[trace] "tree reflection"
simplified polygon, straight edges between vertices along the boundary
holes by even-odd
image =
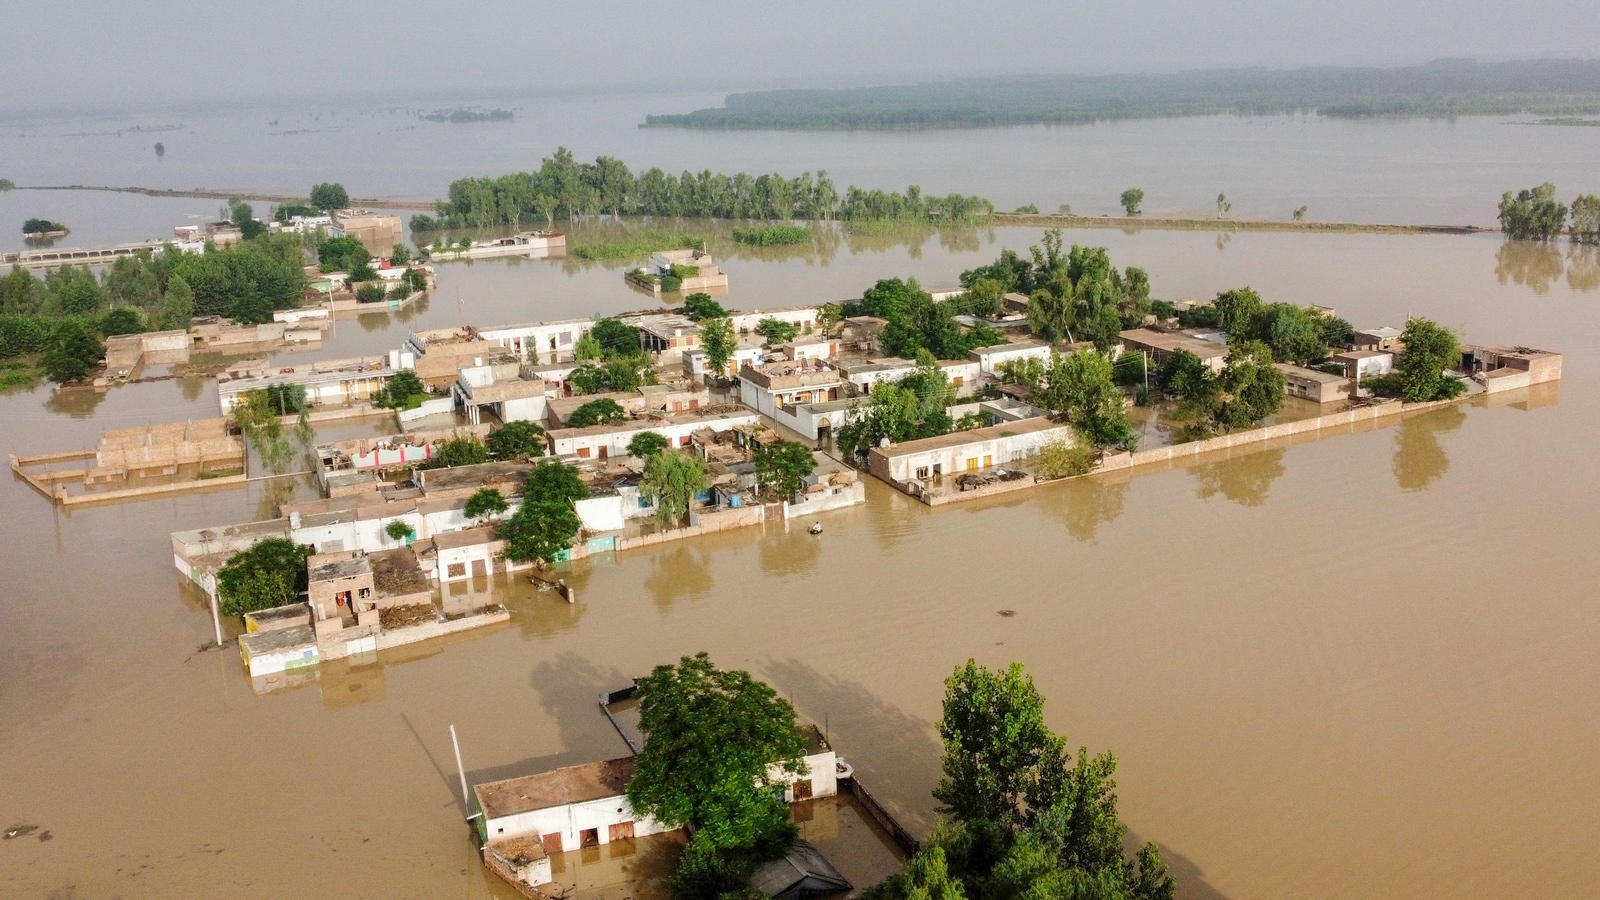
[[[197,401],[205,390],[209,379],[197,376],[184,376],[176,379],[182,396],[186,401],[191,402]]]
[[[1496,275],[1501,285],[1510,282],[1529,287],[1534,293],[1542,295],[1548,292],[1553,282],[1562,275],[1562,262],[1560,252],[1553,244],[1541,241],[1505,240],[1497,251]]]
[[[659,608],[664,612],[669,610],[677,599],[697,600],[709,595],[714,582],[710,565],[710,554],[703,548],[690,546],[691,542],[677,542],[677,546],[657,551],[651,558],[651,573],[644,578],[644,587]]]
[[[1392,461],[1392,469],[1399,487],[1406,492],[1424,490],[1448,471],[1449,463],[1448,456],[1436,436],[1457,430],[1468,416],[1456,405],[1426,414],[1406,419],[1400,423],[1396,436],[1396,446]]]
[[[390,318],[388,312],[378,312],[374,313],[358,313],[357,322],[363,330],[370,333],[382,331],[387,328],[390,322]]]
[[[1589,292],[1600,288],[1600,247],[1576,245],[1569,249],[1566,264],[1566,278],[1570,289],[1579,292]]]
[[[1233,238],[1233,232],[1220,232],[1216,234],[1215,245],[1218,252],[1222,253],[1231,242]]]
[[[769,576],[781,577],[807,573],[814,569],[821,550],[821,539],[797,528],[793,530],[774,530],[763,537],[759,546],[760,567]]]
[[[1191,470],[1198,482],[1197,495],[1199,499],[1208,499],[1219,493],[1228,500],[1243,506],[1260,506],[1265,502],[1273,482],[1286,472],[1283,460],[1286,449],[1280,448],[1251,453],[1219,462],[1197,466]]]
[[[1112,522],[1123,513],[1126,488],[1131,481],[1129,473],[1122,472],[1094,477],[1073,479],[1061,485],[1044,509],[1048,514],[1062,523],[1070,536],[1081,542],[1094,541],[1100,526]]]
[[[108,391],[84,387],[53,389],[44,405],[49,412],[68,415],[74,418],[84,419],[92,417],[100,404],[105,400]]]

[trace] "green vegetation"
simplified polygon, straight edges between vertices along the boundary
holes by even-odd
[[[1055,357],[1032,396],[1031,403],[1066,417],[1078,434],[1080,441],[1095,448],[1118,447],[1134,450],[1137,444],[1137,436],[1126,416],[1123,393],[1115,382],[1110,356],[1091,349]]]
[[[924,196],[917,185],[902,193],[848,188],[842,196],[824,170],[789,179],[780,175],[716,174],[706,171],[675,176],[654,167],[635,176],[621,160],[601,155],[593,164],[579,163],[564,146],[542,161],[539,170],[488,178],[462,178],[450,184],[448,199],[436,204],[436,215],[413,215],[411,229],[424,232],[447,228],[517,226],[525,222],[553,223],[555,219],[601,214],[733,219],[787,222],[794,220],[894,220],[963,223],[985,220],[993,213],[992,204],[981,198],[953,194],[943,197]],[[625,248],[630,252],[590,250],[598,255],[586,256],[575,246],[572,254],[588,259],[640,255],[637,247]],[[644,252],[666,248],[657,245]]]
[[[1107,249],[1073,245],[1067,253],[1062,253],[1062,235],[1059,229],[1046,230],[1041,247],[1031,247],[1028,260],[1006,249],[994,263],[961,273],[961,282],[972,293],[983,292],[985,279],[994,283],[986,289],[989,297],[1014,291],[1030,296],[1027,314],[1030,327],[1037,338],[1054,343],[1063,340],[1089,340],[1104,352],[1119,343],[1122,329],[1137,327],[1152,310],[1148,273],[1134,266],[1121,271],[1112,266]]]
[[[9,191],[15,189],[16,186],[13,180],[7,179],[0,179],[0,192]]]
[[[1219,293],[1212,306],[1196,308],[1178,317],[1184,327],[1216,327],[1228,331],[1230,342],[1259,341],[1270,346],[1274,361],[1310,366],[1325,360],[1329,355],[1330,348],[1347,344],[1353,333],[1349,321],[1325,314],[1313,308],[1284,303],[1266,304],[1258,293],[1247,286]]]
[[[409,544],[416,534],[415,529],[408,523],[400,519],[395,519],[388,523],[384,530],[386,535],[392,540]]]
[[[242,392],[229,412],[242,433],[264,463],[274,472],[284,472],[293,455],[293,451],[283,429],[282,418],[288,414],[287,396],[281,392],[271,393],[265,389],[256,389]]]
[[[1194,420],[1187,432],[1194,437],[1208,435],[1217,430],[1233,431],[1254,426],[1280,409],[1284,400],[1285,375],[1273,366],[1272,351],[1266,344],[1256,340],[1241,340],[1231,344],[1224,368],[1221,372],[1212,372],[1194,354],[1179,349],[1164,364],[1157,378],[1163,389],[1180,401],[1179,415]]]
[[[39,236],[59,232],[67,232],[67,227],[61,223],[39,218],[28,218],[22,226],[23,235],[28,236]]]
[[[1332,117],[1412,116],[1442,117],[1520,113],[1567,115],[1600,113],[1600,60],[1538,60],[1484,64],[1460,60],[1440,60],[1420,66],[1389,68],[1220,69],[1153,75],[1044,75],[975,79],[839,90],[777,90],[729,95],[721,108],[702,109],[683,115],[648,115],[646,126],[718,129],[819,129],[823,130],[993,127],[1026,124],[1068,124],[1127,119],[1220,115],[1273,115],[1312,111]]]
[[[1556,186],[1552,183],[1546,182],[1536,187],[1519,191],[1514,195],[1509,191],[1503,195],[1499,205],[1498,217],[1505,235],[1511,239],[1549,241],[1560,235],[1567,215],[1567,208],[1555,199]]]
[[[89,376],[104,356],[104,345],[81,319],[69,319],[57,323],[45,345],[41,364],[45,375],[49,380],[59,383],[79,381]]]
[[[1405,346],[1396,358],[1395,371],[1391,374],[1363,381],[1363,386],[1370,387],[1377,395],[1397,397],[1406,402],[1426,402],[1456,398],[1466,391],[1466,385],[1462,380],[1445,374],[1445,370],[1460,365],[1461,355],[1459,341],[1453,332],[1426,318],[1415,317],[1408,319],[1401,338]]]
[[[308,581],[306,560],[314,551],[314,547],[295,544],[287,538],[267,538],[230,558],[217,573],[220,613],[232,616],[295,603],[306,590]]]
[[[250,240],[258,237],[268,232],[268,228],[254,217],[251,205],[238,198],[229,198],[229,218],[233,225],[239,229],[244,240]]]
[[[839,449],[848,458],[861,459],[884,440],[895,443],[947,434],[955,427],[946,408],[955,401],[955,390],[950,387],[943,372],[932,355],[924,351],[918,358],[918,367],[899,381],[875,383],[868,403],[851,408],[836,438]]]
[[[499,490],[493,487],[483,487],[470,496],[464,505],[463,514],[470,519],[477,519],[487,516],[497,516],[504,513],[509,507],[508,503]]]
[[[656,383],[649,356],[643,351],[641,329],[614,319],[599,319],[575,346],[575,358],[583,362],[569,377],[569,383],[578,394],[633,391],[645,384]]]
[[[512,111],[498,108],[487,110],[464,108],[457,108],[452,110],[437,110],[419,117],[425,121],[436,122],[445,122],[456,124],[492,121],[510,121],[514,116]]]
[[[1094,898],[1098,900],[1172,900],[1176,886],[1153,842],[1142,845],[1130,859],[1123,854],[1128,828],[1120,822],[1113,778],[1118,761],[1109,751],[1090,758],[1083,747],[1075,756],[1043,720],[1043,699],[1018,663],[1001,672],[990,671],[970,660],[947,679],[944,713],[938,728],[944,745],[941,779],[933,794],[950,820],[939,823],[925,848],[899,873],[862,894],[866,900],[906,900],[928,898],[1002,900],[1029,898]]]
[[[982,322],[966,330],[953,317],[967,309],[964,298],[935,303],[914,279],[903,281],[897,278],[881,280],[864,293],[861,301],[845,305],[839,312],[844,316],[870,315],[885,319],[887,323],[879,335],[879,342],[884,354],[913,359],[925,350],[936,359],[965,359],[974,348],[1005,343],[1006,339],[994,327]]]
[[[709,319],[726,317],[728,314],[722,305],[712,298],[709,294],[697,292],[685,296],[681,313],[694,322],[699,322]]]
[[[370,270],[371,253],[358,239],[351,237],[340,237],[323,241],[317,248],[319,270],[326,273],[333,272],[344,272],[352,275],[353,280],[365,280],[354,278],[354,272],[363,268]]]
[[[350,207],[350,200],[347,192],[341,183],[319,183],[312,187],[309,197],[310,205],[321,211],[327,211],[346,208]]]
[[[1084,442],[1069,443],[1065,441],[1056,441],[1042,447],[1036,457],[1034,467],[1038,475],[1047,479],[1053,479],[1086,474],[1092,469],[1094,462],[1093,448]]]
[[[1124,191],[1119,197],[1119,201],[1125,211],[1126,215],[1130,217],[1140,215],[1140,206],[1144,197],[1144,192],[1138,188],[1131,188]]]
[[[429,397],[429,391],[412,369],[403,369],[394,373],[372,396],[372,404],[379,408],[399,410],[408,410],[416,408]]]
[[[1575,198],[1571,206],[1571,222],[1570,231],[1573,242],[1583,244],[1600,244],[1600,197],[1593,194],[1584,194]]]
[[[277,205],[273,210],[272,217],[275,221],[286,222],[295,217],[311,217],[319,215],[322,211],[310,203],[300,203],[285,203]]]
[[[719,377],[725,375],[728,364],[738,347],[731,321],[727,318],[713,318],[701,322],[701,344],[707,356],[707,363],[709,371]]]
[[[645,431],[634,436],[630,441],[628,447],[628,453],[641,459],[647,459],[663,452],[670,446],[669,439],[655,432]]]
[[[448,468],[486,463],[489,458],[486,444],[474,434],[453,434],[451,437],[437,444],[432,457],[418,467],[425,469]]]
[[[588,260],[629,259],[645,258],[654,252],[688,248],[704,251],[706,244],[703,238],[683,232],[652,228],[639,231],[614,240],[572,245],[569,249],[572,256]]]
[[[1018,207],[1014,210],[1014,214],[1022,214],[1037,215],[1041,212],[1036,204],[1029,203]]]
[[[657,518],[666,524],[680,524],[686,518],[694,498],[708,487],[707,472],[704,462],[695,456],[677,452],[659,452],[648,456],[640,484],[640,495],[655,505]]]
[[[760,451],[755,459],[757,481],[771,496],[784,500],[792,500],[804,486],[804,479],[815,471],[816,462],[812,450],[803,444],[792,441],[780,441]]]
[[[805,746],[791,705],[747,672],[719,670],[705,653],[682,658],[676,666],[659,666],[638,682],[640,726],[647,738],[626,791],[632,809],[671,828],[692,828],[693,835],[667,885],[674,900],[742,896],[755,862],[783,854],[796,836],[782,788],[785,778],[802,772]]]
[[[753,228],[733,228],[733,239],[740,244],[755,246],[774,246],[799,244],[811,241],[812,233],[808,227],[784,224],[776,224]]]
[[[360,285],[355,292],[356,299],[360,303],[372,303],[383,302],[387,297],[387,293],[380,284],[369,282]]]
[[[757,324],[754,330],[763,337],[766,345],[770,346],[794,340],[799,335],[799,327],[792,322],[770,318],[763,318]]]
[[[518,511],[497,529],[496,536],[506,542],[505,557],[515,561],[555,562],[559,554],[568,549],[582,526],[573,506],[574,502],[586,498],[590,493],[575,470],[557,460],[547,460],[538,464],[529,475]]]
[[[499,461],[526,460],[543,456],[545,448],[545,429],[532,421],[511,421],[503,424],[491,432],[485,442],[490,460]]]
[[[566,422],[567,428],[582,428],[596,425],[613,424],[627,420],[627,414],[621,405],[609,398],[600,398],[582,405],[575,409]]]

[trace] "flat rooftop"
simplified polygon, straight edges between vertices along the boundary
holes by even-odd
[[[1170,353],[1180,349],[1187,350],[1202,359],[1225,357],[1229,351],[1227,346],[1182,333],[1172,333],[1155,331],[1150,329],[1133,329],[1120,332],[1120,336],[1125,343],[1139,345]]]
[[[515,461],[501,461],[444,468],[421,470],[417,476],[425,494],[453,490],[490,486],[494,483],[509,482],[515,486],[515,492],[520,493],[523,482],[534,466],[530,463]]]
[[[872,453],[881,453],[887,458],[891,458],[987,441],[1009,436],[1035,433],[1052,429],[1067,427],[1044,417],[1037,417],[966,431],[958,431],[947,434],[893,445],[885,449],[874,449]]]
[[[372,572],[371,565],[365,557],[354,557],[356,558],[330,561],[318,564],[312,567],[309,572],[309,580],[313,582],[332,580],[368,575]]]
[[[623,795],[635,769],[635,759],[630,756],[610,760],[566,767],[534,775],[477,785],[474,790],[485,816],[494,819],[528,812]]]
[[[1312,369],[1285,363],[1274,363],[1274,367],[1286,375],[1300,379],[1326,384],[1331,383],[1342,383],[1348,381],[1348,377],[1342,374],[1336,375]]]

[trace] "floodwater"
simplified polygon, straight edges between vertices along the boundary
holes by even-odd
[[[1600,477],[1592,424],[1600,412],[1600,264],[1592,254],[1506,244],[1494,237],[1097,231],[1068,233],[1150,271],[1156,296],[1181,299],[1250,283],[1269,299],[1330,305],[1359,326],[1429,314],[1472,340],[1544,346],[1566,354],[1560,386],[1416,416],[1389,427],[932,510],[870,481],[867,505],[827,516],[821,537],[773,525],[594,561],[568,575],[583,600],[574,607],[508,578],[455,586],[495,594],[514,618],[487,631],[384,653],[375,665],[326,664],[312,683],[258,697],[232,650],[206,652],[211,615],[171,566],[168,532],[260,518],[270,510],[262,486],[59,513],[18,480],[0,486],[6,589],[0,607],[0,825],[32,823],[47,831],[0,843],[0,897],[345,896],[510,898],[479,866],[465,827],[447,726],[456,724],[470,781],[509,777],[622,752],[595,696],[656,665],[699,650],[765,678],[827,732],[872,791],[919,833],[932,826],[941,679],[970,656],[990,665],[1024,661],[1046,697],[1049,722],[1072,742],[1118,753],[1121,810],[1139,839],[1159,842],[1188,899],[1587,897],[1600,833],[1600,618],[1589,573]],[[318,355],[340,356],[394,347],[410,327],[608,313],[645,305],[612,267],[502,260],[440,266],[440,288],[426,306],[342,323]],[[934,285],[1040,235],[1008,227],[842,247],[830,255],[729,255],[730,306],[771,306],[855,296],[878,277],[914,275]],[[92,445],[102,429],[217,415],[210,383],[175,379],[94,392],[0,394],[0,432],[19,455]]]
[[[562,95],[470,98],[434,105],[348,102],[280,107],[179,108],[80,116],[0,112],[0,176],[21,185],[99,185],[305,193],[315,181],[341,181],[354,196],[428,200],[443,197],[452,179],[529,170],[562,145],[584,160],[610,154],[638,170],[800,173],[825,169],[837,185],[902,190],[913,182],[929,193],[980,194],[1005,211],[1030,203],[1049,213],[1066,201],[1079,213],[1120,213],[1119,194],[1131,186],[1145,190],[1145,214],[1214,215],[1217,193],[1226,192],[1235,217],[1284,218],[1303,204],[1311,220],[1490,225],[1501,193],[1553,180],[1563,194],[1600,191],[1593,162],[1600,148],[1600,129],[1538,125],[1527,117],[1468,117],[1452,120],[1334,120],[1314,116],[1220,117],[925,132],[721,132],[637,128],[648,113],[684,111],[721,103],[719,93]],[[19,191],[0,195],[0,249],[19,247],[21,220],[34,216],[65,222],[74,230],[60,245],[82,246],[166,236],[187,218],[214,214],[220,201],[169,199],[153,204],[73,192]],[[418,112],[456,104],[514,109],[513,121],[453,125],[421,121]]]

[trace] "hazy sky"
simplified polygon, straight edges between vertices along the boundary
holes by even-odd
[[[177,101],[361,93],[467,93],[489,96],[545,86],[690,83],[729,90],[782,86],[830,86],[903,82],[965,75],[1057,71],[1094,73],[1244,66],[1404,65],[1446,56],[1485,59],[1600,56],[1600,3],[1595,0],[1049,0],[998,2],[823,0],[785,4],[683,0],[670,4],[511,1],[358,3],[345,0],[183,3],[142,0],[73,0],[67,3],[5,1],[4,49],[0,51],[0,106],[11,108],[58,105],[145,106]]]

